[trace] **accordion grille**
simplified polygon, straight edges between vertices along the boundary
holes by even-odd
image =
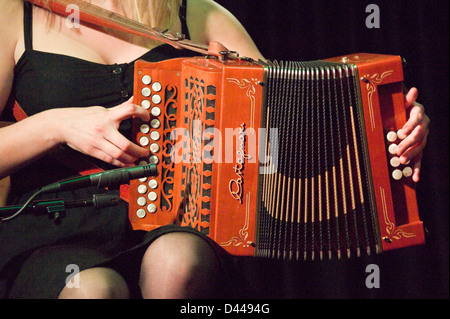
[[[268,134],[266,145],[266,153],[276,160],[265,166],[260,181],[259,218],[257,228],[257,255],[274,258],[304,259],[329,258],[336,256],[366,253],[379,250],[376,213],[374,207],[367,151],[362,114],[358,93],[357,70],[353,65],[315,61],[311,62],[267,62],[266,109],[265,124]]]

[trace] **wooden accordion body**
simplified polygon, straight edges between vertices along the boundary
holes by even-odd
[[[134,229],[149,230],[172,223],[194,228],[210,237],[232,254],[275,258],[308,259],[360,255],[424,243],[423,225],[419,218],[414,186],[409,167],[399,164],[393,150],[400,140],[398,132],[406,121],[403,97],[403,75],[401,57],[361,53],[322,61],[302,62],[255,62],[249,59],[181,58],[155,63],[137,61],[135,72],[135,103],[150,111],[151,121],[147,123],[133,119],[133,137],[137,143],[150,148],[152,156],[141,161],[157,163],[159,174],[155,177],[131,181],[129,197],[129,217]]]

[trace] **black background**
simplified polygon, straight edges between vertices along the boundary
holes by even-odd
[[[426,245],[389,252],[366,258],[326,262],[298,263],[252,260],[237,260],[242,272],[249,281],[254,289],[250,298],[448,298],[449,267],[448,262],[448,114],[449,103],[448,88],[449,55],[448,48],[448,0],[393,0],[387,1],[339,0],[218,0],[218,2],[234,14],[245,27],[265,57],[274,60],[312,60],[363,52],[402,55],[408,62],[405,72],[405,83],[407,87],[416,86],[419,90],[418,101],[425,105],[427,115],[431,118],[430,133],[422,164],[421,179],[417,186],[417,195],[421,217],[429,233]],[[380,289],[369,289],[365,287],[366,266],[372,263],[377,264],[380,270]],[[377,4],[380,10],[380,28],[367,29],[365,21],[368,14],[365,8],[370,4]]]

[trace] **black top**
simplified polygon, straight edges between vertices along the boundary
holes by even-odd
[[[28,116],[53,108],[101,106],[106,107],[112,107],[127,101],[133,94],[134,62],[141,59],[151,62],[156,62],[172,58],[192,56],[199,54],[186,50],[178,50],[167,44],[160,45],[130,63],[114,64],[110,65],[92,62],[70,56],[33,50],[32,33],[32,5],[25,0],[24,25],[25,51],[15,66],[15,73],[13,91],[16,100]],[[61,173],[61,165],[46,157],[13,176],[13,192],[15,184],[20,184],[21,190],[30,191],[35,188],[72,175],[76,172],[71,172],[64,168]],[[180,10],[180,16],[182,23],[182,32],[189,37],[186,21],[186,0],[184,0]],[[125,136],[130,137],[131,127],[131,120],[124,120],[119,129]],[[98,160],[90,159],[98,166],[111,170],[113,167]],[[38,174],[44,170],[46,174]],[[51,166],[53,173],[48,171]]]
[[[74,57],[32,50],[32,5],[25,0],[24,23],[26,50],[16,65],[13,92],[16,99],[29,116],[39,112],[53,108],[72,107],[86,107],[96,105],[111,107],[124,102],[133,94],[134,61],[128,63],[108,65],[90,62]],[[0,280],[9,270],[19,269],[18,265],[31,253],[38,248],[55,244],[72,244],[101,249],[106,255],[111,256],[139,242],[130,231],[127,213],[127,205],[123,202],[121,206],[99,211],[90,207],[69,211],[59,226],[45,216],[22,215],[11,221],[0,224]],[[25,202],[36,188],[77,174],[47,155],[12,176],[12,190],[8,204],[13,205]],[[164,44],[150,51],[138,58],[153,62],[178,57],[192,56],[198,54],[190,51],[173,49],[170,45]],[[97,193],[106,191],[94,189],[82,189],[80,190],[46,195],[38,199],[61,198],[68,200],[77,199],[92,199],[93,190]],[[180,13],[184,33],[188,36],[185,18],[186,7],[184,0]],[[110,190],[110,192],[117,194],[119,190]],[[16,187],[20,183],[20,188]]]
[[[178,50],[166,44],[157,47],[129,63],[107,65],[92,62],[69,56],[33,50],[32,43],[32,5],[25,1],[24,25],[25,51],[15,67],[15,78],[14,87],[16,99],[29,116],[48,109],[66,107],[80,107],[98,105],[106,107],[114,106],[124,102],[133,94],[134,62],[140,58],[150,62],[155,62],[171,58],[179,57],[192,56],[193,52],[185,50]],[[188,33],[184,17],[186,8],[183,4],[180,13],[183,33]]]

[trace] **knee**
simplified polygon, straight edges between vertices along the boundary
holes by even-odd
[[[199,236],[193,234],[180,232],[168,234],[161,237],[154,241],[147,250],[144,256],[141,269],[141,277],[140,284],[144,297],[147,291],[152,298],[159,296],[165,298],[190,297],[195,297],[204,294],[209,291],[215,280],[217,267],[217,262],[215,254],[212,248]]]
[[[124,299],[129,298],[129,293],[127,285],[125,281],[121,275],[112,269],[97,267],[81,271],[78,278],[76,278],[76,285],[70,286],[66,285],[61,292],[59,296],[60,299]]]

